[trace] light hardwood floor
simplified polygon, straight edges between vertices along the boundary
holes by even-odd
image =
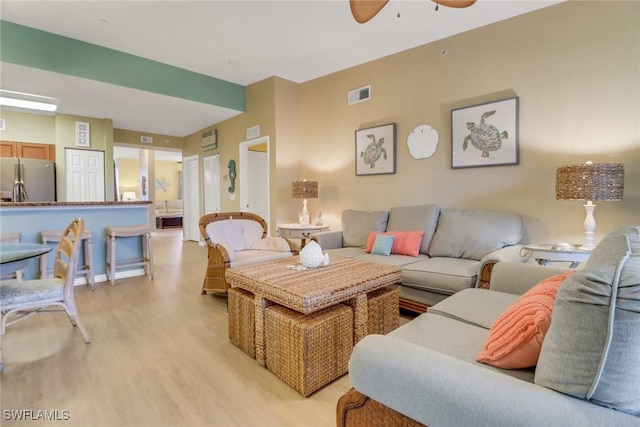
[[[64,314],[38,315],[8,328],[2,339],[5,368],[1,374],[1,426],[53,425],[76,426],[334,426],[336,401],[350,386],[347,374],[306,399],[228,341],[226,299],[211,295],[199,295],[206,265],[206,249],[195,242],[181,242],[182,230],[160,230],[153,235],[155,263],[155,281],[140,277],[117,280],[114,287],[101,282],[93,292],[88,286],[76,287],[76,298],[80,316],[93,341],[87,345]],[[7,411],[13,410],[47,410],[68,411],[69,420],[56,422],[9,420]]]

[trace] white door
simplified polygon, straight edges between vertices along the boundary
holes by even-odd
[[[203,157],[204,196],[204,214],[215,213],[220,212],[221,206],[220,168],[220,154]]]
[[[268,154],[269,153],[249,150],[247,154],[248,179],[247,206],[247,210],[256,213],[265,219],[268,218],[269,207],[267,198],[268,190],[268,180],[264,179],[267,176]]]
[[[183,159],[183,183],[184,203],[183,224],[184,240],[200,241],[199,224],[200,209],[199,204],[199,155],[187,157]]]
[[[66,187],[66,202],[82,202],[105,201],[105,182],[104,151],[84,150],[66,148],[65,153]]]
[[[261,216],[270,225],[270,203],[269,137],[265,136],[244,142],[240,144],[240,163],[239,167],[240,171],[240,202],[242,210],[255,213]],[[251,146],[266,145],[266,151],[262,152],[250,151]]]

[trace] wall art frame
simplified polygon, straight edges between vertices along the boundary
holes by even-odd
[[[75,146],[89,148],[90,146],[90,124],[86,122],[82,122],[76,121],[75,124],[75,135],[76,137],[75,142]]]
[[[218,140],[217,129],[213,129],[206,132],[202,134],[202,150],[205,151],[219,148],[218,147]]]
[[[388,174],[396,174],[396,122],[383,125],[363,129],[355,130],[355,172],[357,176]]]
[[[519,96],[499,100],[451,110],[451,169],[478,167],[519,165]]]

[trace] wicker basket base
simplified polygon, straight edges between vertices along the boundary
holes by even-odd
[[[254,319],[255,315],[254,300],[254,295],[247,291],[237,288],[230,288],[228,291],[229,332],[229,338],[232,343],[241,349],[253,358],[255,358],[255,324]]]
[[[265,309],[265,331],[266,365],[269,370],[304,396],[307,396],[339,377],[347,373],[349,360],[353,345],[353,310],[345,305],[340,304],[306,315],[278,305],[271,305]]]
[[[367,294],[368,310],[368,334],[386,334],[396,329],[399,325],[399,295],[397,289],[386,288],[382,288]]]

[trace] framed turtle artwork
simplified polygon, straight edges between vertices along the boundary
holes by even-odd
[[[391,123],[370,128],[355,130],[355,159],[356,169],[355,171],[357,176],[365,175],[396,174],[396,123]]]
[[[451,110],[451,168],[459,168],[514,165],[519,164],[519,97],[514,97],[505,99],[467,107]]]

